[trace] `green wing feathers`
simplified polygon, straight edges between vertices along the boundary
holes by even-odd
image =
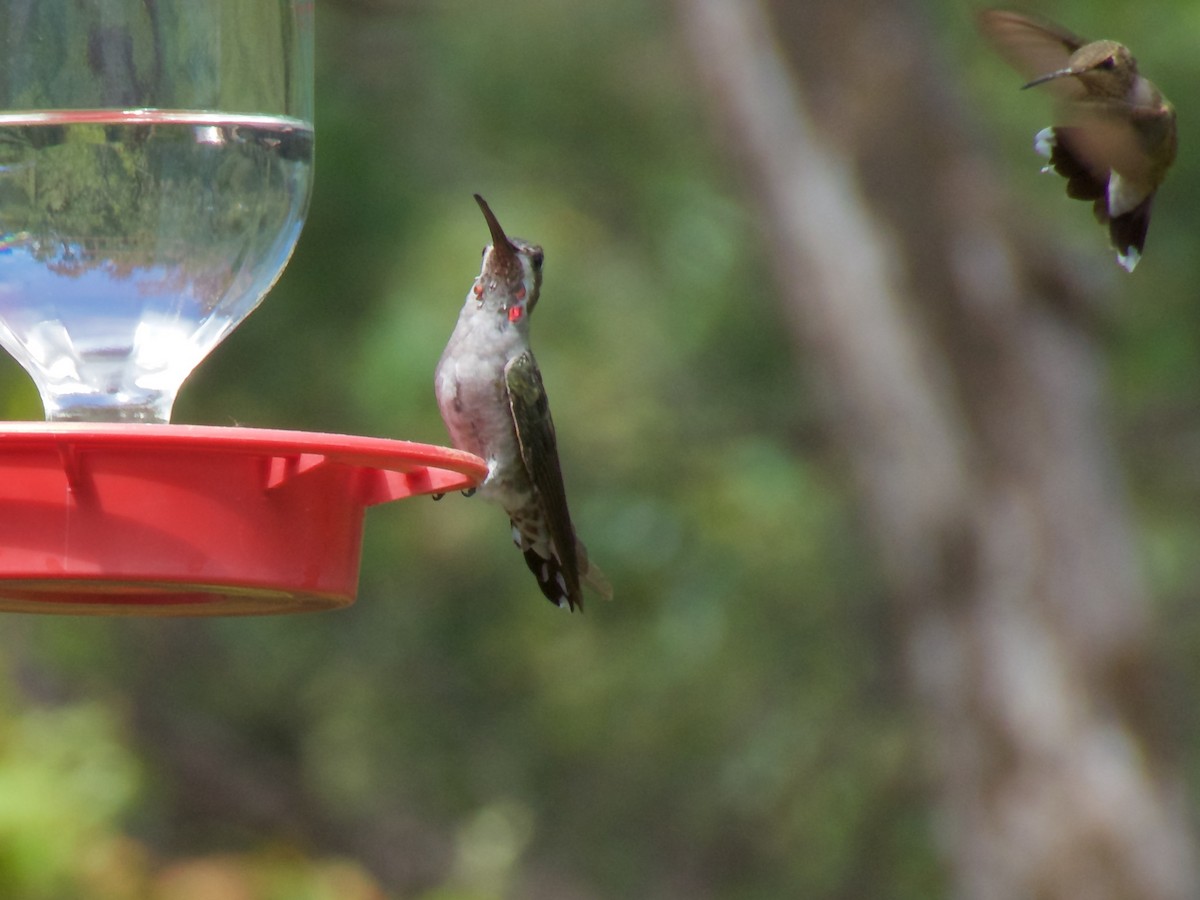
[[[558,456],[555,431],[540,371],[531,353],[526,351],[510,361],[505,368],[505,378],[514,426],[524,466],[544,508],[553,559],[547,560],[531,550],[526,550],[526,559],[548,598],[557,603],[564,598],[571,607],[581,606],[580,567],[574,531],[570,518]]]

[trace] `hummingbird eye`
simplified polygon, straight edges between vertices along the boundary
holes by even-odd
[[[531,255],[531,263],[534,270],[540,272],[542,268],[544,260],[544,255],[542,251],[538,250]]]
[[[1116,64],[1115,57],[1110,55],[1100,62],[1097,67],[1103,69],[1110,70],[1114,68]]]

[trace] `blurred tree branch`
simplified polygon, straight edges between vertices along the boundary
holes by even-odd
[[[751,177],[780,282],[780,297],[803,353],[828,400],[828,421],[847,457],[883,570],[899,607],[910,671],[927,729],[942,841],[959,896],[978,898],[1186,898],[1200,895],[1190,823],[1153,709],[1155,686],[1145,591],[1136,578],[1126,512],[1102,417],[1101,362],[1084,329],[1063,311],[1088,307],[1085,287],[1048,252],[1029,245],[1005,210],[987,164],[966,139],[967,124],[912,5],[863,0],[778,4],[773,21],[760,3],[749,0],[678,0],[680,18],[716,115]]]

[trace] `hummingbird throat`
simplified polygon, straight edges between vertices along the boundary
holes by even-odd
[[[502,303],[500,309],[505,312],[509,321],[515,323],[524,317],[526,310],[523,302],[527,296],[526,286],[522,283],[514,289],[512,295],[515,300],[514,304]],[[482,279],[476,281],[472,289],[472,293],[475,298],[479,308],[483,307],[485,300],[485,288]],[[494,290],[498,288],[497,282],[493,280],[490,287]]]

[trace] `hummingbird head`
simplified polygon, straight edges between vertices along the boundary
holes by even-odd
[[[539,298],[544,254],[541,247],[517,238],[508,238],[485,200],[477,193],[474,197],[481,209],[491,232],[492,242],[484,248],[481,271],[472,290],[475,297],[481,306],[492,301],[511,323],[518,324],[527,320]]]
[[[1089,96],[1125,99],[1133,89],[1138,73],[1135,59],[1124,45],[1114,41],[1102,40],[1086,44],[1071,54],[1066,67],[1038,77],[1026,84],[1024,88],[1033,87],[1063,77],[1075,77]]]

